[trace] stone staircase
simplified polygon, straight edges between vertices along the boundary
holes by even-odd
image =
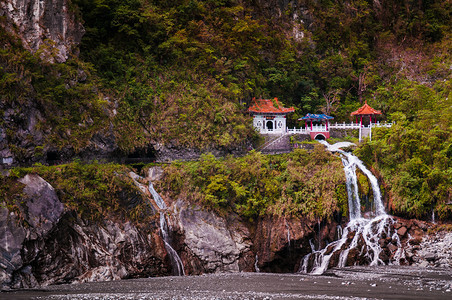
[[[282,134],[282,135],[269,139],[264,145],[257,149],[259,151],[265,154],[270,154],[287,153],[292,151],[292,147],[290,143],[290,135],[288,134]]]
[[[365,138],[369,137],[371,130],[370,128],[365,127],[361,128],[361,130],[360,141],[364,139]]]

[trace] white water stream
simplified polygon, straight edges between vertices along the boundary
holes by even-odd
[[[172,266],[173,271],[173,275],[181,276],[185,275],[184,270],[183,264],[178,254],[170,244],[170,238],[168,234],[171,228],[167,222],[165,216],[165,211],[167,210],[167,206],[161,197],[155,190],[152,183],[149,181],[148,189],[155,201],[160,210],[160,228],[165,245],[165,247],[169,255]]]
[[[360,262],[347,262],[351,251],[362,260],[370,265],[380,265],[384,263],[380,256],[382,249],[380,243],[381,239],[389,237],[400,247],[400,242],[397,233],[391,234],[391,226],[394,222],[391,216],[385,213],[377,178],[372,174],[356,156],[341,150],[342,147],[347,147],[353,144],[347,142],[331,145],[325,141],[319,141],[323,144],[332,152],[338,152],[341,156],[344,167],[348,197],[349,217],[350,221],[342,231],[339,239],[329,244],[323,249],[312,249],[312,253],[307,254],[301,261],[299,272],[305,273],[320,274],[324,273],[328,268],[335,267],[343,267],[352,263],[357,264]],[[372,219],[363,218],[361,212],[361,202],[359,197],[356,170],[358,167],[367,177],[371,185],[373,193],[373,204]],[[404,257],[403,249],[399,248],[394,255],[394,263],[399,265],[400,259]]]

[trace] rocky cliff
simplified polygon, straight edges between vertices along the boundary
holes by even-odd
[[[0,33],[2,41],[2,51],[0,60],[2,99],[0,103],[0,166],[9,166],[31,164],[38,162],[51,164],[71,160],[76,156],[88,159],[111,158],[112,154],[117,148],[110,119],[113,109],[107,100],[98,97],[87,67],[77,57],[79,44],[85,31],[75,6],[68,0],[0,0]]]
[[[23,46],[33,52],[43,49],[43,58],[54,60],[58,62],[64,62],[80,42],[84,33],[84,29],[80,20],[76,17],[74,9],[70,6],[70,1],[64,0],[5,0],[0,3],[0,16],[4,16],[7,21],[6,26],[9,31],[14,34],[22,40]]]
[[[223,272],[298,272],[303,257],[314,250],[322,248],[339,238],[338,225],[345,225],[333,220],[313,221],[303,217],[264,216],[252,221],[245,221],[233,214],[221,216],[184,200],[164,198],[167,209],[159,209],[146,184],[158,180],[162,175],[160,168],[151,168],[145,179],[130,172],[140,197],[132,200],[127,192],[120,193],[124,198],[119,201],[130,210],[144,202],[149,209],[142,211],[147,221],[132,221],[116,212],[103,219],[95,218],[93,212],[83,214],[60,200],[55,189],[38,175],[27,175],[17,180],[21,193],[14,203],[5,203],[0,209],[0,277],[3,289],[33,287],[52,284],[123,279],[130,278],[171,275],[173,266],[165,242],[169,243],[180,256],[186,275]],[[383,250],[380,258],[386,262],[393,260],[400,243],[407,249],[399,263],[426,266],[430,264],[445,267],[451,267],[448,251],[437,245],[450,245],[450,235],[440,234],[429,238],[426,234],[430,226],[427,222],[412,221],[396,218],[391,229],[399,238],[392,237],[382,238],[379,242]],[[165,241],[158,215],[163,213],[170,229],[169,239]],[[351,253],[347,265],[352,265],[361,260],[360,253]]]
[[[52,186],[37,175],[28,175],[19,180],[24,186],[24,197],[14,213],[3,207],[0,210],[1,245],[0,250],[0,277],[3,287],[22,288],[61,283],[106,280],[170,274],[167,254],[155,224],[136,225],[129,221],[83,219],[77,213],[61,203]]]
[[[23,193],[16,203],[0,209],[0,267],[0,277],[4,288],[23,288],[62,283],[121,279],[126,278],[171,275],[172,268],[168,252],[165,247],[160,226],[157,221],[144,224],[129,221],[117,215],[103,220],[81,217],[80,213],[60,201],[53,187],[47,182],[37,175],[27,175],[19,180]],[[138,202],[146,201],[151,208],[147,213],[153,215],[164,214],[171,228],[170,242],[181,258],[187,275],[222,272],[256,271],[287,272],[296,271],[301,257],[309,251],[307,237],[312,238],[321,234],[314,234],[313,226],[303,219],[265,218],[259,220],[252,226],[235,215],[221,216],[180,199],[174,201],[165,198],[168,207],[167,211],[159,210],[146,187],[147,181],[160,177],[159,172],[152,168],[148,178],[134,177],[142,196]],[[131,199],[122,199],[126,204]]]

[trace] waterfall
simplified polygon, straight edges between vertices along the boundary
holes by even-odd
[[[255,262],[254,266],[255,268],[255,272],[259,273],[260,271],[259,267],[258,266],[258,256],[256,253],[255,258]]]
[[[165,247],[169,255],[173,271],[173,275],[181,276],[185,275],[184,270],[183,264],[178,254],[170,244],[170,238],[168,232],[171,231],[171,227],[167,222],[165,216],[165,211],[167,210],[167,206],[161,197],[155,190],[152,183],[149,181],[148,189],[160,210],[160,228],[162,236],[164,241]]]
[[[393,256],[394,264],[400,264],[400,259],[404,257],[404,252],[401,248],[400,240],[396,232],[391,232],[391,226],[394,222],[391,216],[386,214],[382,200],[377,178],[371,173],[357,157],[340,149],[342,147],[346,147],[352,145],[351,143],[339,143],[331,145],[325,141],[319,141],[327,147],[329,151],[339,153],[343,163],[346,180],[346,184],[348,196],[349,217],[350,221],[344,229],[341,229],[339,239],[331,243],[324,248],[316,250],[311,246],[312,252],[306,255],[301,261],[299,272],[317,274],[323,274],[328,268],[335,267],[343,267],[349,265],[348,261],[350,253],[353,252],[355,256],[359,257],[360,262],[353,262],[353,264],[362,262],[371,265],[380,265],[385,263],[381,257],[383,249],[381,244],[381,240],[389,237],[392,242],[397,244],[398,250]],[[373,195],[374,211],[371,212],[374,218],[370,219],[363,218],[361,214],[361,201],[359,197],[356,170],[357,168],[363,172],[367,177],[372,187]]]
[[[336,228],[336,233],[338,237],[342,237],[343,233],[343,229],[342,229],[341,225],[337,225]]]

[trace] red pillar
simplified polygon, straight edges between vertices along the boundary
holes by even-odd
[[[305,128],[307,131],[307,120],[305,120]]]
[[[360,117],[360,127],[362,127],[362,114]]]
[[[312,120],[311,118],[311,132],[313,128]]]
[[[326,131],[328,131],[328,120],[326,120]]]

